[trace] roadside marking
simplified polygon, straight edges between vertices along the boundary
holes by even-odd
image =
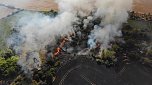
[[[63,77],[62,78],[59,84],[59,85],[63,85],[64,80],[65,80],[69,73],[76,69],[80,67],[82,65],[77,65],[79,66],[74,67],[67,71]]]
[[[93,85],[97,85],[94,83],[86,77],[85,76],[81,74],[80,76],[90,84]]]

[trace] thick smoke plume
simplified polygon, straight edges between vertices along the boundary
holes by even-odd
[[[101,50],[109,47],[109,43],[115,40],[113,39],[117,36],[121,36],[121,27],[122,23],[126,22],[128,17],[128,13],[127,12],[131,10],[132,0],[57,0],[56,3],[58,3],[59,7],[59,11],[57,16],[55,17],[51,17],[38,13],[30,13],[27,15],[23,16],[17,24],[14,29],[17,30],[17,33],[14,33],[8,40],[9,45],[13,47],[15,49],[16,53],[20,55],[20,59],[18,62],[23,68],[23,70],[27,73],[32,72],[30,71],[34,68],[40,68],[41,64],[40,55],[39,57],[39,52],[41,49],[45,49],[45,46],[49,44],[53,44],[52,45],[56,43],[56,36],[60,36],[69,35],[69,33],[75,33],[73,32],[79,28],[73,26],[74,23],[79,23],[82,17],[87,17],[87,19],[83,20],[83,26],[86,30],[87,29],[87,25],[89,22],[94,20],[98,18],[100,19],[100,21],[99,25],[95,25],[93,29],[88,37],[88,44],[90,49],[94,48],[97,42],[101,42]]]
[[[40,55],[39,57],[39,52],[40,50],[45,48],[45,46],[51,43],[51,44],[55,43],[55,39],[57,35],[62,35],[70,33],[68,32],[73,32],[72,25],[72,23],[76,20],[73,18],[75,18],[73,14],[71,13],[65,12],[61,14],[60,13],[57,17],[53,18],[48,17],[50,16],[45,16],[41,14],[37,13],[29,13],[27,17],[27,15],[22,17],[17,25],[15,29],[18,31],[16,35],[16,33],[12,35],[12,36],[9,40],[8,38],[8,43],[15,49],[16,53],[20,55],[20,59],[18,63],[19,64],[21,65],[26,72],[26,73],[30,73],[28,71],[32,70],[34,68],[39,68],[41,64]]]

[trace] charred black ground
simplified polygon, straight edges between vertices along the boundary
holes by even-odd
[[[133,11],[128,22],[124,24],[122,29],[123,37],[116,38],[116,42],[111,42],[112,44],[112,48],[108,50],[116,52],[112,55],[106,58],[102,58],[96,57],[96,53],[98,53],[98,48],[91,50],[89,54],[84,56],[83,54],[79,55],[75,53],[81,50],[78,48],[83,49],[87,48],[87,43],[86,43],[92,27],[93,26],[100,23],[100,19],[97,19],[87,26],[87,27],[91,29],[86,29],[80,28],[84,25],[80,23],[79,24],[74,26],[79,26],[83,36],[77,36],[78,34],[77,35],[72,37],[73,42],[69,43],[64,47],[68,47],[68,45],[72,46],[75,48],[72,52],[68,52],[64,49],[67,49],[63,47],[61,53],[57,56],[55,60],[53,60],[50,58],[51,59],[46,62],[51,63],[52,61],[52,65],[58,64],[59,66],[56,70],[55,80],[52,79],[54,85],[80,85],[82,84],[87,85],[91,84],[96,85],[104,84],[105,85],[112,85],[110,84],[119,85],[127,85],[125,84],[132,85],[141,85],[145,84],[149,85],[152,83],[151,80],[152,78],[148,75],[152,75],[150,72],[151,72],[151,62],[150,64],[151,58],[151,54],[146,52],[148,52],[147,46],[151,45],[151,37],[150,33],[152,32],[150,24],[151,24],[151,20],[149,16],[145,15],[143,15],[147,18],[141,18],[140,16],[136,17]],[[141,29],[132,27],[129,22],[131,21],[137,21],[138,23],[142,23],[142,22],[147,24],[147,28],[149,27],[150,29],[143,28]],[[113,59],[110,57],[112,56],[116,57]],[[149,74],[143,74],[147,72]],[[98,75],[102,73],[104,74],[102,75]],[[50,56],[46,55],[48,56],[46,57],[52,57]]]
[[[25,85],[29,84],[34,85],[32,84],[41,85],[95,85],[102,85],[100,84],[107,85],[151,85],[152,83],[152,72],[152,57],[151,59],[152,53],[152,42],[151,44],[152,38],[152,16],[150,15],[142,14],[138,17],[136,13],[132,12],[130,14],[130,18],[128,21],[128,23],[124,23],[122,27],[122,31],[123,35],[122,37],[117,37],[115,41],[110,43],[112,46],[112,48],[109,48],[108,51],[109,54],[106,53],[101,56],[106,56],[106,58],[101,58],[97,56],[96,56],[99,50],[98,46],[99,42],[96,48],[91,50],[88,54],[84,54],[86,51],[88,46],[87,44],[88,36],[90,33],[94,25],[96,25],[100,24],[100,19],[98,18],[90,22],[86,27],[90,29],[84,29],[83,27],[83,23],[74,23],[76,24],[72,25],[80,28],[75,31],[75,35],[71,34],[71,39],[73,40],[72,42],[66,41],[66,42],[63,47],[60,47],[61,49],[60,53],[54,57],[52,53],[55,52],[56,48],[58,48],[63,38],[67,37],[65,36],[57,36],[58,42],[55,46],[52,47],[51,45],[46,46],[47,52],[43,54],[42,55],[43,64],[41,68],[43,68],[41,70],[35,69],[33,69],[33,74],[31,78],[29,78],[21,71],[18,73],[21,74],[17,76],[14,80],[10,80],[9,83],[13,81],[12,85]],[[8,81],[1,84],[8,85]],[[82,35],[83,36],[79,36],[79,31],[81,31]],[[71,45],[75,49],[71,50],[70,49]],[[81,17],[82,21],[87,17]],[[46,15],[51,14],[49,13],[45,13]],[[4,81],[7,81],[7,79],[4,79]],[[85,49],[82,51],[80,50]]]

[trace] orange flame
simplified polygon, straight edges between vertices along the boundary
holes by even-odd
[[[61,48],[58,47],[55,52],[54,55],[55,56],[56,56],[61,52]]]
[[[67,36],[66,38],[65,36],[61,41],[61,42],[59,46],[60,47],[57,47],[54,53],[54,56],[52,57],[54,57],[60,54],[62,48],[68,40]]]

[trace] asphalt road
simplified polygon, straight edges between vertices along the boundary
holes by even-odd
[[[53,84],[54,85],[152,85],[152,68],[146,67],[140,64],[133,64],[124,66],[120,71],[121,72],[116,73],[114,69],[115,68],[106,68],[105,66],[101,65],[97,65],[96,62],[90,60],[86,58],[80,57],[74,60],[73,60],[62,67],[60,69],[57,73],[57,75],[56,79]]]

